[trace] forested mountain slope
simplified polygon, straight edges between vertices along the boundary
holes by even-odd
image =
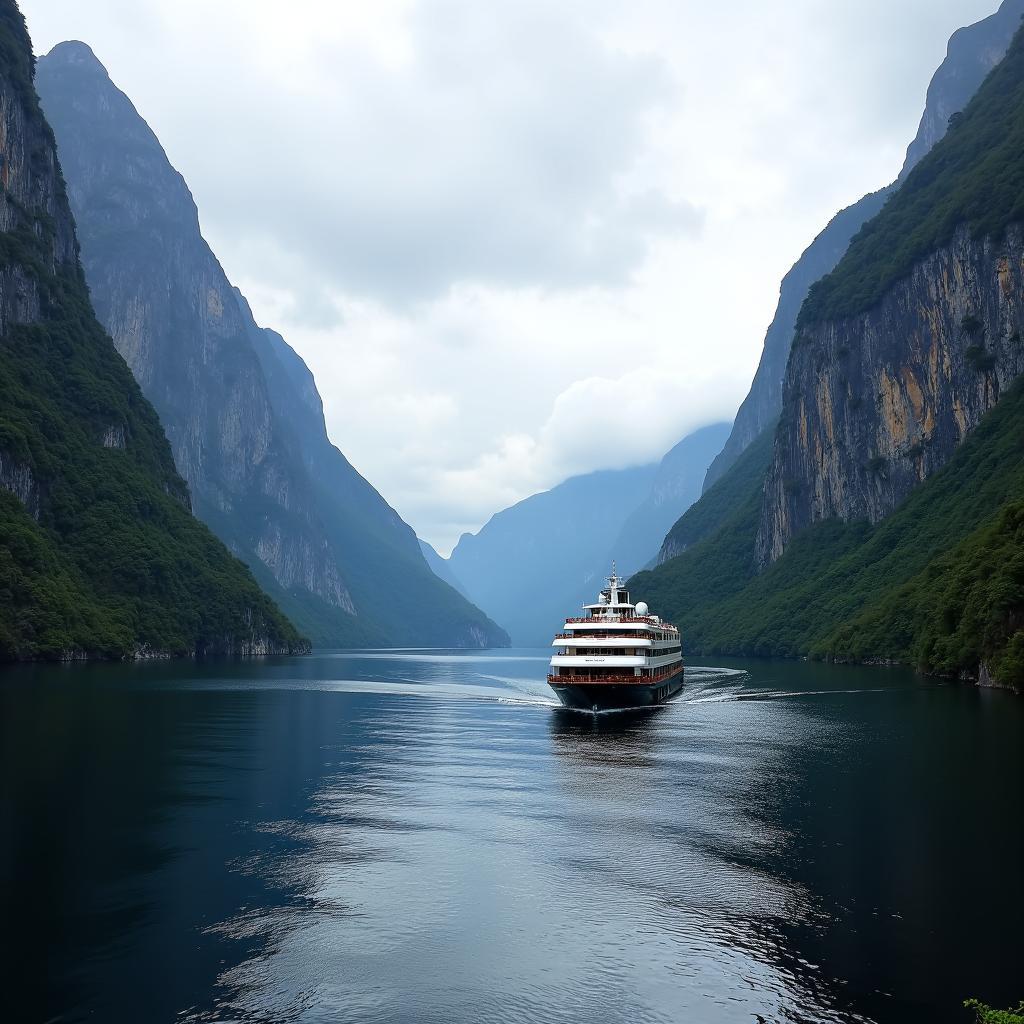
[[[708,471],[705,490],[725,473],[742,451],[778,419],[782,402],[782,383],[800,308],[811,286],[836,267],[859,228],[879,211],[890,193],[903,182],[917,164],[945,134],[950,116],[964,108],[988,73],[1002,59],[1024,12],[1024,0],[1004,0],[997,12],[975,24],[960,29],[950,38],[946,56],[929,84],[925,107],[916,137],[908,148],[905,163],[895,183],[868,195],[836,215],[803,254],[782,282],[778,307],[765,339],[762,356],[748,395],[740,407],[730,437]]]
[[[1024,625],[1024,538],[1021,509],[1024,501],[1024,382],[1016,383],[944,467],[913,492],[898,510],[875,527],[864,520],[821,522],[800,534],[777,562],[759,575],[753,554],[762,489],[754,479],[744,503],[718,529],[656,571],[633,577],[632,589],[666,611],[683,630],[686,651],[789,656],[809,655],[847,661],[899,660],[939,674],[976,676],[980,669],[1006,685],[1024,687],[1021,629]],[[714,498],[724,479],[701,500]]]
[[[304,642],[239,561],[191,514],[188,488],[177,472],[158,417],[94,315],[78,258],[75,231],[51,131],[41,112],[33,83],[34,59],[22,17],[12,0],[0,0],[0,371],[0,658],[124,657],[139,654],[263,653],[302,650]]]
[[[960,117],[856,238],[834,272],[813,288],[799,318],[800,328],[787,369],[782,412],[763,486],[755,484],[742,508],[692,547],[633,584],[681,620],[690,649],[910,660],[935,672],[987,675],[1020,687],[1021,610],[1024,606],[1024,564],[1015,555],[1024,468],[1022,304],[1024,192],[1024,31]],[[718,577],[705,599],[691,581],[697,575]],[[700,503],[672,531],[685,534]]]

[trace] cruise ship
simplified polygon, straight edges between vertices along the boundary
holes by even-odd
[[[624,581],[617,576],[613,562],[612,573],[595,604],[584,605],[584,617],[566,619],[563,632],[557,633],[551,645],[557,649],[551,659],[548,682],[565,707],[593,711],[646,707],[663,703],[679,692],[683,685],[683,665],[679,629],[650,614],[645,602],[632,603]]]

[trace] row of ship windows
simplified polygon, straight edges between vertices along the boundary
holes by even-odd
[[[564,656],[638,656],[661,657],[681,653],[681,645],[661,649],[641,648],[636,649],[630,648],[619,649],[599,648],[564,648],[559,652]]]

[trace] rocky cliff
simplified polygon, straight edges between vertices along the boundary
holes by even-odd
[[[1024,14],[1024,0],[1003,0],[998,10],[990,16],[974,24],[957,30],[949,40],[946,57],[932,78],[927,91],[925,107],[915,138],[908,147],[905,162],[897,182],[901,185],[908,175],[946,133],[951,116],[963,110],[987,75],[1003,58]]]
[[[1024,214],[1024,130],[1019,113],[1024,101],[1024,31],[1018,32],[1004,60],[984,82],[958,122],[910,174],[879,216],[860,234],[834,272],[814,286],[804,306],[786,374],[782,416],[766,485],[757,542],[757,559],[762,566],[779,558],[796,533],[819,520],[865,518],[874,524],[892,512],[918,484],[941,467],[1024,368],[1022,281],[1024,261],[1020,222]]]
[[[120,657],[158,653],[265,653],[301,649],[299,636],[243,568],[191,514],[188,488],[177,472],[157,416],[93,314],[79,261],[74,226],[50,128],[41,114],[33,83],[34,60],[22,17],[12,0],[1,0],[0,5],[0,343],[0,603],[0,658]]]
[[[301,358],[276,331],[257,327],[244,297],[236,291],[236,298],[250,326],[251,342],[264,371],[272,406],[308,475],[314,499],[324,521],[326,534],[341,561],[362,617],[369,621],[384,642],[433,646],[440,644],[468,648],[508,645],[508,635],[465,597],[461,591],[431,569],[414,532],[383,497],[358,473],[328,437],[321,398],[312,374]]]
[[[1024,320],[1024,250],[1020,230],[1014,227],[998,243],[989,238],[973,239],[965,228],[958,231],[953,241],[917,264],[910,277],[897,284],[877,307],[862,315],[806,329],[797,337],[786,378],[785,409],[765,492],[763,519],[758,538],[758,557],[762,565],[779,557],[795,534],[815,521],[833,518],[879,521],[896,509],[914,487],[941,467],[1024,368],[1024,344],[1019,333]]]
[[[80,233],[85,271],[98,313],[166,427],[177,466],[190,485],[197,514],[251,567],[259,580],[318,643],[329,645],[412,643],[476,646],[506,642],[503,632],[429,571],[412,530],[328,440],[319,394],[308,368],[279,335],[259,327],[201,235],[196,207],[186,183],[169,162],[157,138],[85,43],[68,41],[40,60],[38,78],[43,104],[53,124]]]
[[[846,661],[911,664],[927,672],[960,679],[988,679],[1024,691],[1024,563],[1020,551],[1024,482],[1024,292],[1024,32],[1022,28],[963,110],[925,156],[908,155],[909,170],[877,215],[862,227],[833,271],[812,285],[796,319],[795,335],[783,382],[780,416],[676,523],[665,541],[662,564],[630,582],[680,626],[687,652],[816,657]],[[981,45],[974,54],[985,61],[993,51]]]
[[[1003,57],[1024,12],[1024,0],[1004,0],[996,14],[959,30],[951,37],[945,58],[932,79],[927,92],[925,108],[916,137],[908,148],[905,162],[896,183],[866,196],[837,215],[813,242],[782,281],[778,308],[766,335],[762,356],[749,393],[738,411],[730,438],[707,472],[704,490],[719,480],[747,446],[778,418],[782,405],[782,383],[799,311],[812,285],[835,268],[857,231],[880,210],[888,196],[905,181],[910,172],[944,135],[951,115],[962,110],[988,73]]]
[[[307,480],[273,412],[264,373],[249,340],[250,326],[220,265],[201,236],[196,206],[183,179],[172,167],[158,141],[85,43],[61,44],[38,64],[41,101],[54,128],[83,247],[83,264],[97,313],[164,423],[178,469],[190,485],[195,509],[242,559],[263,564],[283,589],[301,588],[349,614],[355,609],[315,509]],[[261,515],[246,514],[259,505]]]
[[[868,195],[838,214],[807,248],[782,281],[779,302],[772,322],[767,331],[760,361],[747,396],[739,408],[730,434],[724,446],[709,467],[702,487],[705,492],[724,476],[750,444],[775,422],[781,409],[783,378],[799,310],[812,284],[834,268],[846,250],[851,239],[867,220],[880,210],[888,193],[887,189]]]

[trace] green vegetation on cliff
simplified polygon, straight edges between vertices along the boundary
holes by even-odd
[[[778,561],[760,575],[755,575],[753,552],[766,458],[762,462],[760,480],[747,479],[748,493],[743,502],[719,503],[713,509],[721,516],[719,529],[658,569],[632,578],[631,587],[682,627],[686,651],[816,657],[863,661],[881,659],[910,663],[941,675],[974,674],[984,662],[998,683],[1024,688],[1024,382],[1018,382],[974,431],[944,468],[920,486],[895,513],[874,527],[865,522],[825,521],[801,533]],[[742,465],[738,465],[701,500],[714,500]],[[682,531],[693,507],[673,531]]]
[[[681,551],[687,549],[717,530],[725,520],[743,509],[756,498],[759,505],[765,473],[771,457],[774,428],[773,424],[747,447],[727,474],[723,476],[679,519],[668,533],[664,546],[671,551]]]
[[[158,418],[93,314],[82,272],[71,252],[71,222],[49,132],[31,86],[31,47],[23,21],[13,2],[0,1],[0,97],[17,111],[9,118],[5,157],[17,147],[24,149],[29,165],[21,169],[20,194],[38,197],[39,206],[29,209],[15,197],[13,184],[0,195],[0,214],[10,230],[0,233],[0,305],[5,321],[0,352],[0,659],[79,656],[122,657],[144,647],[174,653],[303,648],[303,641],[238,560],[189,514],[187,488],[177,473]]]
[[[973,1011],[977,1024],[1024,1024],[1024,1001],[1015,1009],[999,1010],[972,998],[964,1003],[965,1008]]]
[[[798,319],[798,326],[855,315],[872,307],[894,283],[909,274],[916,262],[950,242],[959,226],[967,226],[974,237],[997,237],[1007,225],[1024,221],[1024,111],[1024,29],[1019,30],[1002,62],[990,73],[964,111],[953,118],[949,132],[915,168],[877,216],[860,230],[835,270],[812,287]]]
[[[690,547],[653,572],[634,578],[630,585],[682,626],[685,649],[698,652],[816,657],[855,661],[894,660],[947,676],[986,674],[998,683],[1024,689],[1024,381],[1016,381],[940,469],[912,491],[900,506],[882,522],[824,520],[798,532],[779,559],[759,573],[753,559],[759,524],[767,510],[784,517],[786,509],[762,509],[768,454],[728,473],[674,528],[668,539],[670,550]],[[977,236],[997,238],[1008,224],[1024,221],[1024,29],[962,115],[856,238],[835,271],[812,288],[800,317],[800,325],[847,317],[871,307],[922,258],[948,243],[961,225]],[[973,370],[992,369],[980,340],[966,350]],[[961,324],[968,339],[981,333],[982,321],[968,314]],[[791,400],[800,382],[790,379]]]

